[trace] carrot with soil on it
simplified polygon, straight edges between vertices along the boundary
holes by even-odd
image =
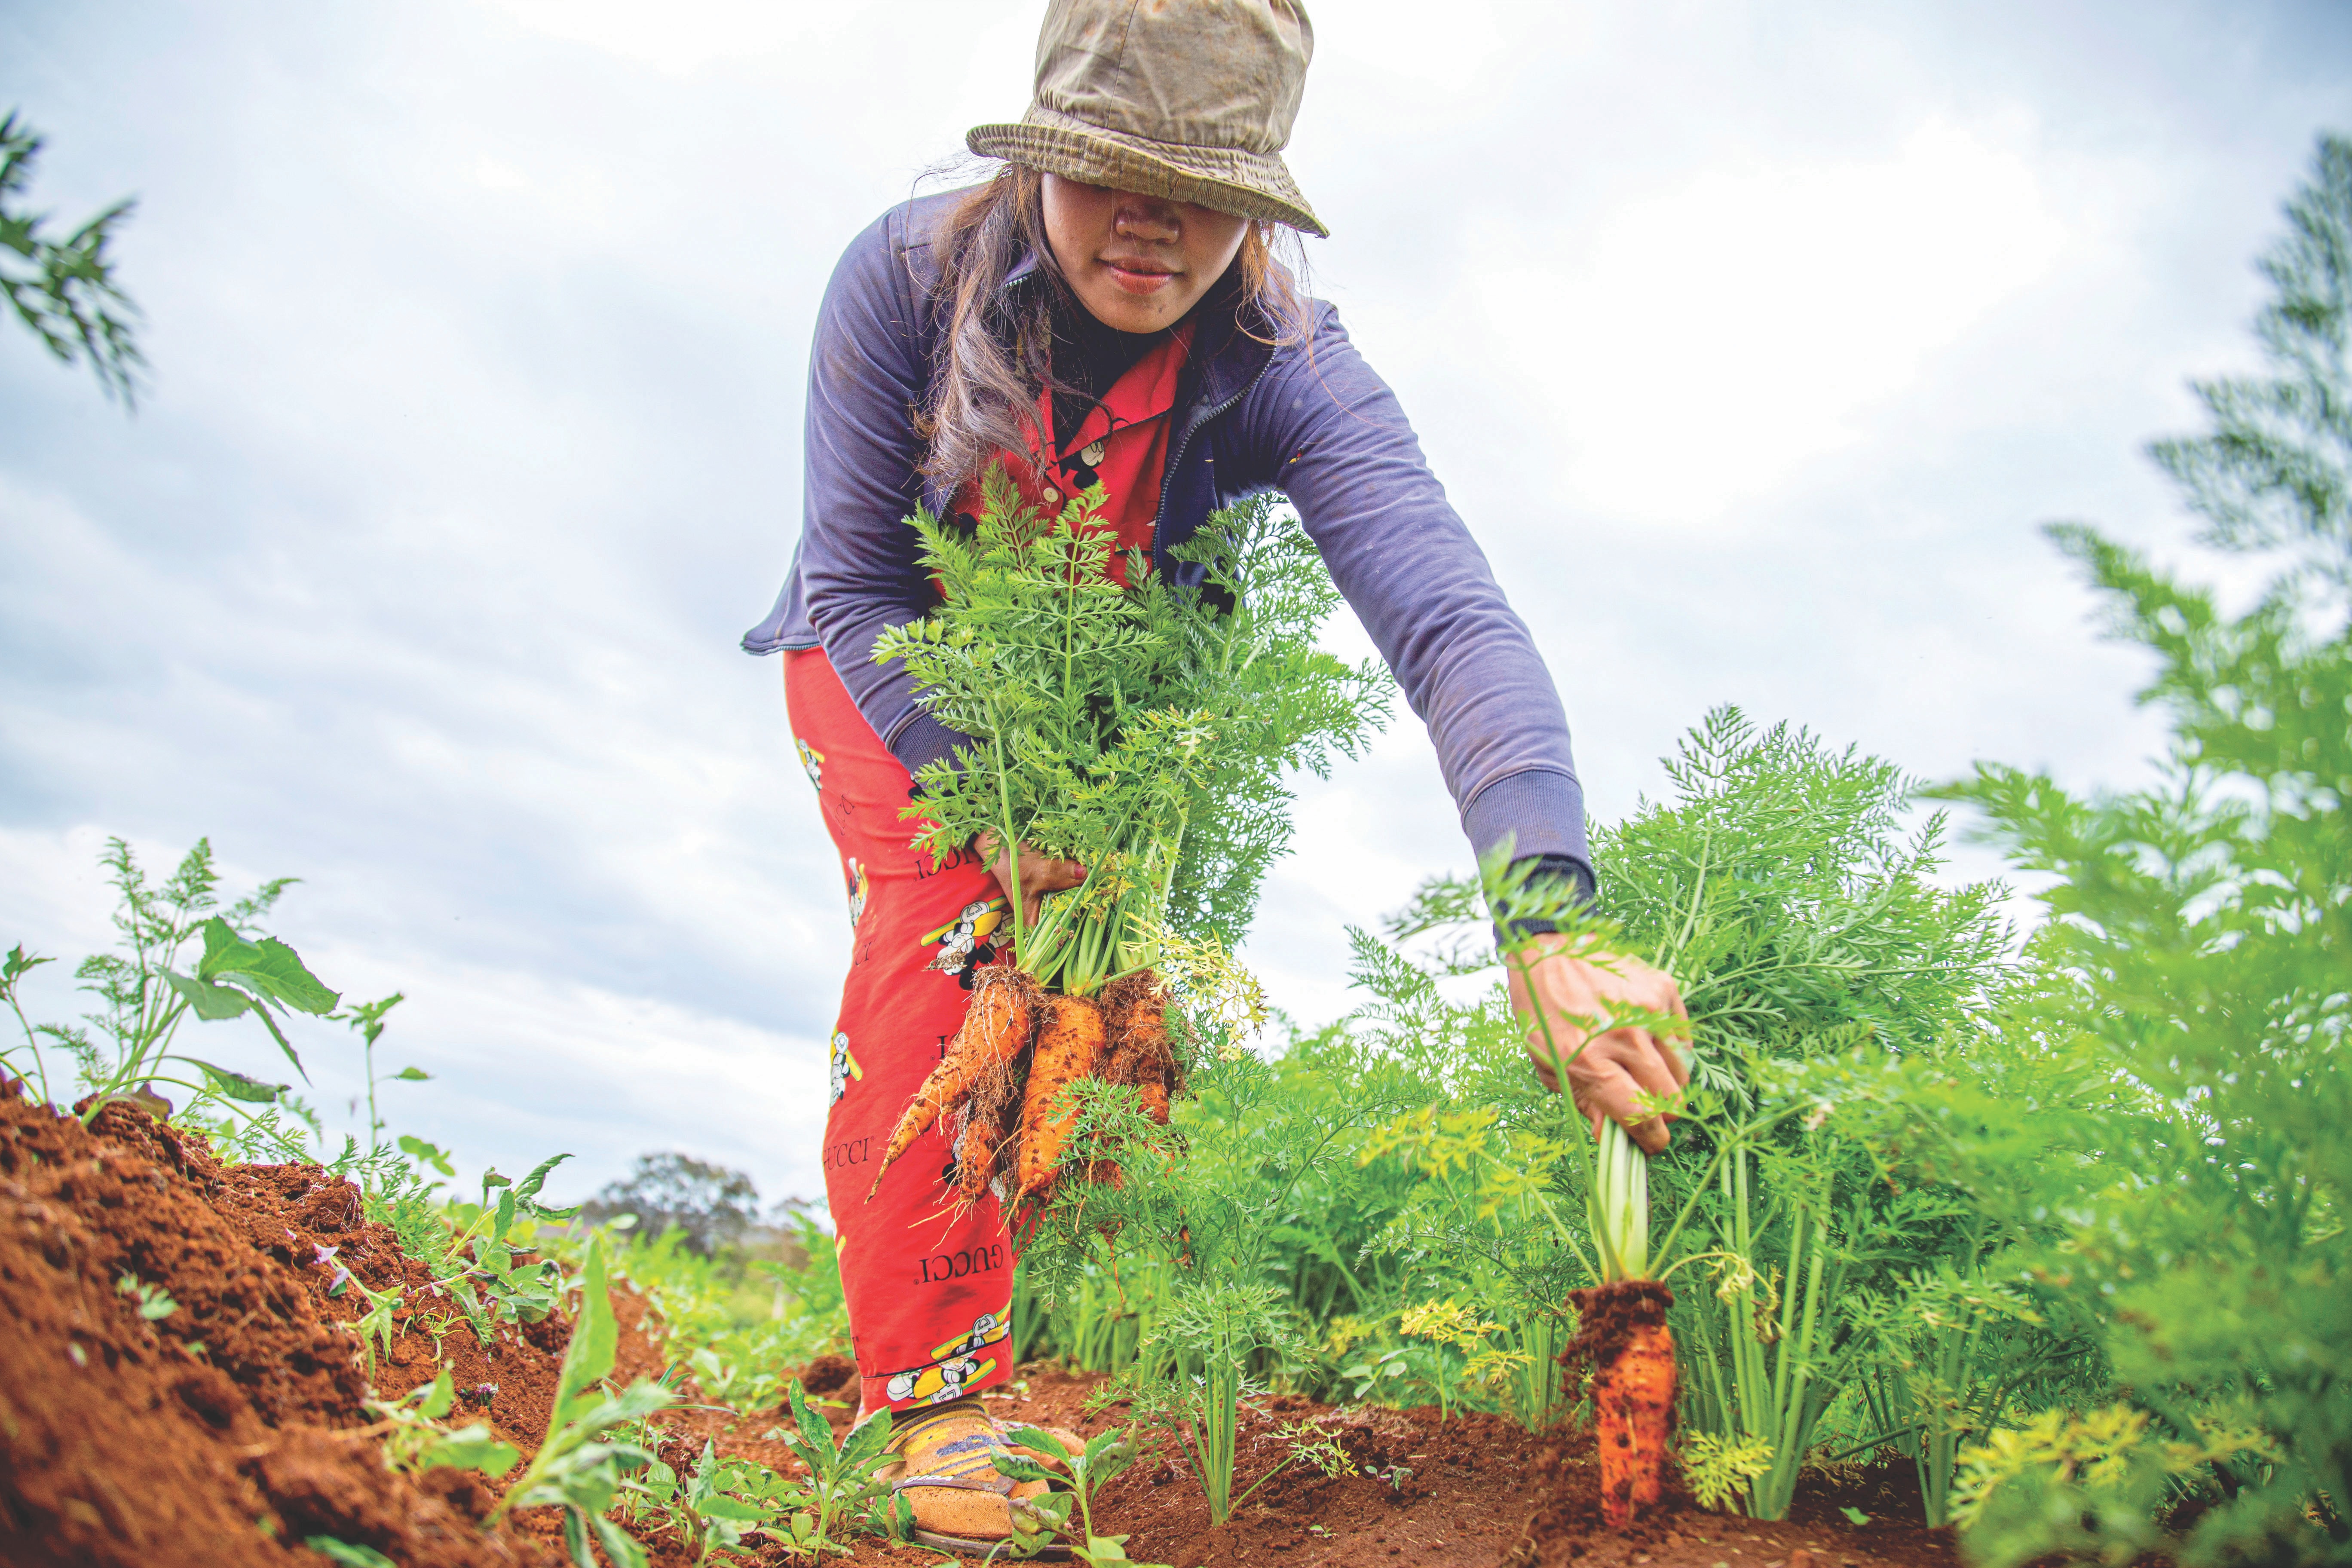
[[[1055,1102],[1071,1083],[1094,1073],[1102,1061],[1107,1032],[1103,1014],[1090,999],[1059,994],[1045,996],[1023,1101],[1019,1175],[1016,1202],[1024,1202],[1047,1191],[1079,1113],[1074,1105],[1055,1112]]]
[[[1593,1232],[1601,1252],[1602,1284],[1570,1293],[1580,1314],[1580,1331],[1560,1359],[1570,1368],[1588,1362],[1593,1368],[1592,1391],[1604,1520],[1612,1529],[1624,1530],[1638,1511],[1658,1502],[1675,1396],[1676,1373],[1673,1338],[1664,1318],[1675,1299],[1666,1284],[1649,1278],[1649,1206],[1646,1158],[1613,1119],[1603,1124],[1591,1203]]]
[[[950,1107],[965,1097],[986,1071],[1013,1061],[1029,1043],[1041,998],[1036,982],[1027,973],[1011,966],[992,965],[982,968],[974,983],[972,1003],[948,1050],[909,1104],[888,1142],[868,1196],[869,1202],[893,1163]]]
[[[1106,1064],[1099,1076],[1105,1083],[1138,1088],[1144,1113],[1161,1126],[1169,1122],[1171,1092],[1181,1077],[1166,1026],[1167,985],[1157,973],[1147,968],[1114,981],[1101,993],[1108,1047]]]
[[[1286,775],[1356,752],[1386,711],[1386,684],[1373,663],[1351,668],[1314,647],[1318,625],[1339,600],[1303,525],[1261,496],[1217,512],[1163,562],[1120,547],[1098,487],[1038,509],[1002,463],[981,472],[978,513],[950,523],[921,509],[908,520],[940,600],[929,614],[881,634],[872,647],[875,663],[903,665],[919,706],[961,738],[952,755],[920,766],[906,818],[918,844],[944,862],[988,837],[1005,847],[1005,935],[1042,1033],[1017,1037],[993,1024],[964,1032],[887,1142],[883,1169],[957,1108],[958,1187],[971,1203],[994,1186],[1042,1210],[1079,1118],[1061,1107],[1075,1079],[1102,1074],[1112,992],[1126,999],[1118,1071],[1153,1121],[1164,1122],[1181,1076],[1167,1044],[1165,976],[1172,968],[1201,994],[1201,975],[1184,956],[1213,921],[1245,920],[1264,863],[1281,848],[1282,825],[1263,808],[1286,797]],[[981,1115],[974,1086],[992,1064],[1025,1081],[1016,1123]],[[1083,884],[1046,892],[1020,886],[1024,852],[1083,866]],[[1253,815],[1244,854],[1213,819],[1238,802]],[[1221,984],[1240,973],[1219,948]]]

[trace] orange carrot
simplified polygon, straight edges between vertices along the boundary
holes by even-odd
[[[1033,977],[1007,965],[990,965],[980,970],[966,1016],[940,1061],[917,1092],[891,1136],[868,1195],[868,1202],[878,1188],[883,1174],[948,1109],[965,1095],[985,1070],[1010,1061],[1028,1044],[1040,993]]]
[[[1664,1316],[1674,1299],[1666,1286],[1649,1280],[1628,1280],[1570,1293],[1580,1315],[1580,1331],[1562,1359],[1571,1364],[1589,1360],[1595,1369],[1592,1382],[1604,1521],[1612,1529],[1622,1531],[1640,1510],[1657,1503],[1675,1394],[1675,1366],[1673,1342]]]
[[[966,1104],[966,1124],[958,1144],[957,1165],[960,1189],[966,1202],[977,1203],[992,1184],[999,1172],[1008,1168],[1008,1155],[1015,1151],[1022,1100],[1021,1088],[1011,1063],[987,1068],[971,1089]]]
[[[1136,1087],[1140,1091],[1144,1113],[1161,1125],[1168,1124],[1170,1092],[1181,1077],[1166,1026],[1166,991],[1163,983],[1150,969],[1119,978],[1104,990],[1104,1005],[1109,1050],[1100,1076],[1106,1083]]]
[[[1102,1059],[1106,1035],[1104,1016],[1089,999],[1049,994],[1045,999],[1023,1103],[1017,1203],[1041,1195],[1051,1184],[1077,1114],[1075,1108],[1052,1115],[1053,1104],[1069,1084],[1092,1073]]]

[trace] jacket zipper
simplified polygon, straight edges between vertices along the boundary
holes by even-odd
[[[1189,420],[1163,470],[1162,483],[1154,519],[1153,560],[1155,569],[1159,569],[1167,500],[1171,485],[1193,437],[1202,428],[1236,405],[1249,395],[1270,370],[1274,355],[1270,354],[1244,386],[1220,404]]]

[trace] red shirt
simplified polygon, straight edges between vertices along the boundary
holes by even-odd
[[[1004,462],[1025,502],[1049,516],[1057,514],[1071,497],[1099,482],[1107,493],[1096,518],[1114,533],[1120,547],[1109,564],[1113,578],[1126,585],[1127,549],[1151,552],[1179,380],[1189,353],[1194,326],[1188,321],[1127,371],[1087,415],[1073,436],[1042,462]],[[982,491],[975,479],[957,492],[954,511],[979,515]],[[1053,431],[1051,392],[1042,392],[1038,410],[1040,429]]]

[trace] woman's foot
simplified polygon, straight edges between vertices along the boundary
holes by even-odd
[[[898,1460],[880,1471],[877,1478],[907,1499],[914,1513],[917,1539],[928,1545],[987,1549],[1013,1534],[1013,1503],[1046,1492],[1047,1481],[1016,1481],[996,1469],[995,1458],[1013,1451],[1003,1425],[988,1415],[976,1396],[918,1411],[897,1414],[888,1449]],[[1064,1468],[1046,1457],[1023,1450],[1023,1457],[1051,1468]],[[1073,1442],[1074,1435],[1056,1431],[1055,1436]],[[1045,1555],[1063,1554],[1051,1548]]]

